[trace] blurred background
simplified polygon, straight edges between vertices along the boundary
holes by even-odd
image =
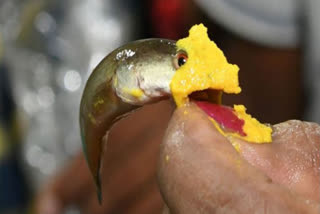
[[[227,95],[223,98],[226,104],[243,103],[248,108],[248,112],[266,123],[276,123],[290,119],[302,119],[320,123],[320,25],[318,25],[320,4],[317,0],[298,1],[294,0],[242,0],[93,0],[0,0],[0,213],[8,214],[23,213],[36,213],[32,208],[37,194],[79,153],[81,147],[78,120],[79,103],[86,80],[97,63],[112,50],[123,44],[136,39],[155,37],[178,39],[188,35],[188,29],[194,24],[203,23],[208,27],[210,36],[224,52],[230,62],[240,67],[240,84],[243,90],[242,94],[237,96]],[[161,203],[160,198],[158,205],[145,213],[160,213]],[[61,213],[80,213],[80,209],[75,206]],[[124,210],[120,211],[114,208],[112,212],[105,208],[104,213],[134,213]],[[125,206],[134,196],[125,200],[118,200],[119,207]],[[131,176],[138,176],[131,172]],[[147,203],[147,198],[142,204]]]

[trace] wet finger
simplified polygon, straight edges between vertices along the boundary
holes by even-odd
[[[173,116],[169,125],[166,136],[163,142],[160,154],[158,176],[160,189],[165,200],[172,213],[262,213],[267,211],[271,213],[316,213],[318,204],[307,205],[305,200],[292,193],[285,188],[275,183],[261,171],[255,168],[239,155],[229,142],[227,138],[223,137],[214,127],[203,112],[194,105],[189,105],[191,106],[178,109]]]
[[[248,161],[252,165],[260,169],[275,182],[284,185],[293,191],[309,199],[313,200],[320,201],[320,126],[317,124],[293,120],[278,124],[273,127],[273,144],[252,144],[235,138],[231,139],[235,142],[239,143],[239,149],[240,155]]]

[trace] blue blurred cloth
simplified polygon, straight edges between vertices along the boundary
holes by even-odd
[[[12,153],[0,162],[0,187],[1,191],[0,192],[0,213],[7,211],[11,211],[22,210],[25,208],[28,197],[28,191],[25,179],[20,167],[18,158],[16,153]]]
[[[0,157],[0,213],[13,212],[17,213],[19,210],[21,214],[21,212],[25,207],[27,203],[27,195],[28,193],[26,181],[21,168],[19,157],[19,151],[17,142],[13,142],[13,139],[17,139],[16,136],[11,136],[15,117],[14,115],[16,110],[12,94],[10,88],[10,84],[8,76],[8,71],[4,65],[0,65],[0,128],[0,132],[5,136],[0,139],[0,144],[3,144],[1,148],[6,148],[2,154],[2,157]]]

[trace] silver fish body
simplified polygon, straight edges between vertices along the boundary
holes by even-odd
[[[168,98],[171,94],[169,85],[176,69],[175,63],[177,52],[175,42],[170,40],[160,39],[147,39],[133,42],[126,45],[115,50],[103,59],[99,65],[95,68],[88,80],[81,100],[80,109],[80,124],[83,148],[91,173],[92,173],[97,187],[99,199],[101,200],[101,191],[100,168],[103,155],[103,138],[106,138],[110,129],[115,122],[128,113],[142,105],[155,102],[162,99]]]

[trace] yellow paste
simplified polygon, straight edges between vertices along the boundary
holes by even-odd
[[[138,98],[142,97],[144,94],[144,93],[141,89],[135,88],[137,89],[131,89],[130,94],[135,97]]]
[[[210,40],[207,34],[207,28],[202,24],[193,26],[190,30],[188,37],[177,41],[177,47],[178,51],[183,51],[187,53],[188,58],[185,64],[179,68],[177,70],[170,84],[171,91],[178,108],[188,102],[188,95],[194,92],[209,89],[220,90],[226,93],[232,93],[237,94],[241,92],[241,88],[239,87],[238,74],[239,69],[237,65],[229,64],[223,53],[214,42]],[[254,143],[263,143],[272,141],[271,136],[272,128],[260,123],[245,112],[246,108],[242,105],[235,105],[234,108],[236,115],[241,119],[245,121],[243,129],[247,136],[244,137],[237,134],[225,133],[219,128],[218,130],[225,136],[230,135],[238,137]],[[218,123],[214,122],[215,126],[218,127]]]

